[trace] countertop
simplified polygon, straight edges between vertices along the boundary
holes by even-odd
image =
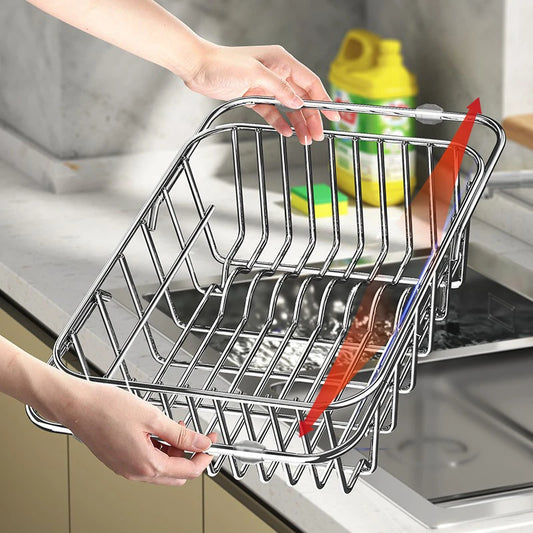
[[[56,195],[42,189],[0,160],[0,242],[2,251],[0,261],[0,289],[53,332],[60,332],[154,188],[173,157],[170,153],[126,157],[122,167],[109,172],[114,176],[104,188],[90,192]],[[384,498],[361,479],[350,495],[345,495],[334,479],[318,492],[310,478],[304,479],[295,487],[290,487],[280,477],[267,484],[261,484],[252,471],[242,482],[303,530],[311,532],[338,531],[406,532],[426,531],[424,527]],[[471,229],[471,245],[482,252],[487,249],[524,264],[533,264],[533,251],[529,244],[515,240],[482,222],[474,220]],[[486,531],[489,526],[512,528],[513,522],[507,519],[447,531]]]

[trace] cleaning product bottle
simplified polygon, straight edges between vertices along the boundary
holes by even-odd
[[[416,80],[403,64],[400,41],[382,38],[373,33],[365,30],[356,29],[347,32],[337,56],[331,65],[329,76],[332,100],[339,102],[411,108],[415,107],[415,97],[418,90]],[[342,113],[340,121],[332,124],[334,129],[344,131],[406,136],[414,136],[415,120],[407,117],[376,115],[361,113]],[[372,141],[360,141],[361,184],[363,201],[372,205],[380,205],[377,157],[377,143]],[[403,177],[401,145],[397,143],[384,143],[387,204],[392,205],[403,201]],[[352,144],[349,139],[336,139],[337,177],[339,186],[345,193],[355,196]],[[412,192],[416,183],[414,150],[409,146],[410,187]]]

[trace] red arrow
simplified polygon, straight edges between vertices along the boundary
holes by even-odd
[[[416,222],[425,221],[431,229],[432,239],[431,245],[434,251],[442,240],[458,174],[473,126],[476,115],[481,112],[480,101],[477,97],[468,107],[469,110],[452,140],[422,188],[416,196],[412,203],[413,214]],[[429,210],[433,209],[433,218]],[[433,219],[434,225],[430,224]]]
[[[478,97],[468,106],[469,110],[450,143],[423,186],[412,202],[412,212],[419,225],[425,221],[430,230],[433,251],[437,248],[442,238],[446,224],[457,178],[466,147],[471,133],[476,115],[481,112],[480,101]],[[357,373],[370,359],[375,354],[366,349],[372,333],[373,325],[372,302],[379,303],[379,294],[376,300],[376,291],[371,291],[367,288],[346,338],[353,338],[353,330],[368,318],[369,327],[359,344],[355,346],[345,340],[321,389],[304,421],[300,421],[300,437],[313,430],[313,425]],[[379,344],[386,344],[387,339],[379,339]]]

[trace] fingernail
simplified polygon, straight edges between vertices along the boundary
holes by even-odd
[[[339,113],[338,112],[334,112],[332,120],[335,121],[340,121],[341,118]]]
[[[205,451],[211,446],[212,442],[207,436],[197,433],[194,438],[192,444],[196,451]]]
[[[294,110],[295,109],[301,108],[304,104],[304,103],[303,99],[297,96],[294,96],[292,100]]]

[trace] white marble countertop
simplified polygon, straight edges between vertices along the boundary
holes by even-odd
[[[165,153],[157,157],[137,156],[130,158],[120,170],[114,169],[114,178],[105,189],[83,193],[55,195],[41,189],[7,164],[0,161],[0,289],[55,333],[60,332],[139,211],[170,161],[172,154]],[[279,478],[268,484],[261,484],[253,473],[244,479],[244,483],[303,530],[311,532],[338,531],[407,532],[425,531],[424,527],[377,493],[362,479],[350,495],[345,495],[338,484],[333,481],[320,491],[316,490],[310,478],[291,488]],[[498,241],[509,252],[510,248],[520,254],[532,254],[531,247],[519,242],[513,245],[495,230],[489,232],[484,224],[475,221],[472,227],[472,241],[479,241],[480,250],[489,238],[493,249]],[[484,531],[489,524],[480,524],[478,529],[456,529],[452,531]],[[512,520],[489,525],[512,527]]]

